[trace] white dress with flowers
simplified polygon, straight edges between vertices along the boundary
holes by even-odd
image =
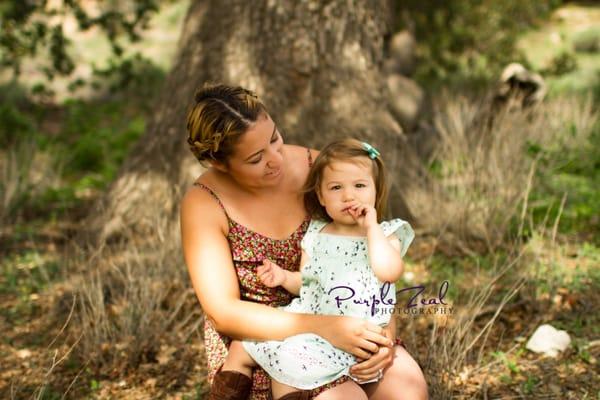
[[[396,300],[394,283],[381,283],[374,274],[369,264],[366,237],[352,237],[321,233],[322,228],[328,223],[322,221],[312,220],[301,243],[302,248],[308,256],[308,261],[302,269],[302,285],[299,297],[280,309],[290,312],[329,315],[343,315],[361,318],[382,326],[388,324]],[[322,386],[348,374],[349,368],[357,362],[354,356],[334,347],[324,339],[314,334],[300,334],[281,341],[256,341],[248,340],[241,342],[249,355],[275,380],[293,387],[306,390]],[[394,219],[380,224],[385,235],[396,234],[401,243],[401,255],[405,254],[414,237],[414,232],[408,223],[400,219]]]

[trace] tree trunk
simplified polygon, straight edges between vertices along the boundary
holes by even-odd
[[[255,91],[264,102],[287,142],[320,148],[333,138],[351,136],[363,139],[378,147],[391,172],[391,183],[401,183],[400,158],[404,159],[405,140],[400,126],[388,110],[388,95],[382,70],[384,35],[389,34],[391,7],[387,0],[350,1],[286,0],[197,0],[192,2],[182,30],[177,58],[156,106],[156,111],[144,135],[136,145],[90,221],[90,227],[104,239],[114,238],[130,229],[141,235],[159,235],[165,225],[178,221],[178,206],[181,195],[202,170],[186,147],[185,116],[196,89],[206,82],[220,82],[240,85]],[[411,218],[398,187],[392,187],[392,215]]]

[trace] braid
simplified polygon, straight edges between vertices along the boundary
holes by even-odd
[[[251,90],[219,84],[217,85],[206,85],[195,93],[194,104],[187,117],[188,144],[195,157],[201,162],[208,159],[224,162],[232,154],[234,145],[237,140],[258,118],[262,114],[266,114],[266,109],[255,94]]]

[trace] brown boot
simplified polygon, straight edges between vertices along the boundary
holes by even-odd
[[[300,390],[302,391],[297,391],[289,393],[283,396],[276,400],[310,400],[310,391],[304,390]]]
[[[239,372],[233,371],[220,371],[215,375],[208,399],[211,400],[247,400],[251,391],[252,383],[252,379]]]

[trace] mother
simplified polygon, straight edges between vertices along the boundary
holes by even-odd
[[[195,101],[187,120],[188,142],[195,157],[208,168],[185,194],[181,206],[181,224],[184,255],[194,289],[206,315],[204,331],[209,373],[208,380],[213,385],[211,399],[245,399],[248,391],[252,400],[269,399],[270,384],[268,376],[258,368],[251,379],[222,367],[231,338],[243,339],[276,340],[303,333],[313,333],[321,336],[337,347],[353,354],[363,360],[350,371],[359,380],[373,379],[383,367],[385,377],[377,383],[364,384],[361,391],[344,378],[313,391],[310,397],[321,400],[334,399],[421,399],[427,397],[426,385],[420,368],[402,346],[392,346],[393,327],[386,330],[356,318],[287,313],[275,308],[291,301],[292,295],[282,288],[269,288],[261,285],[255,269],[267,257],[288,270],[299,270],[300,242],[309,222],[303,203],[301,191],[316,151],[283,143],[283,138],[263,105],[253,93],[243,88],[212,84],[196,92]],[[389,393],[387,381],[401,379],[406,389],[403,393]]]

